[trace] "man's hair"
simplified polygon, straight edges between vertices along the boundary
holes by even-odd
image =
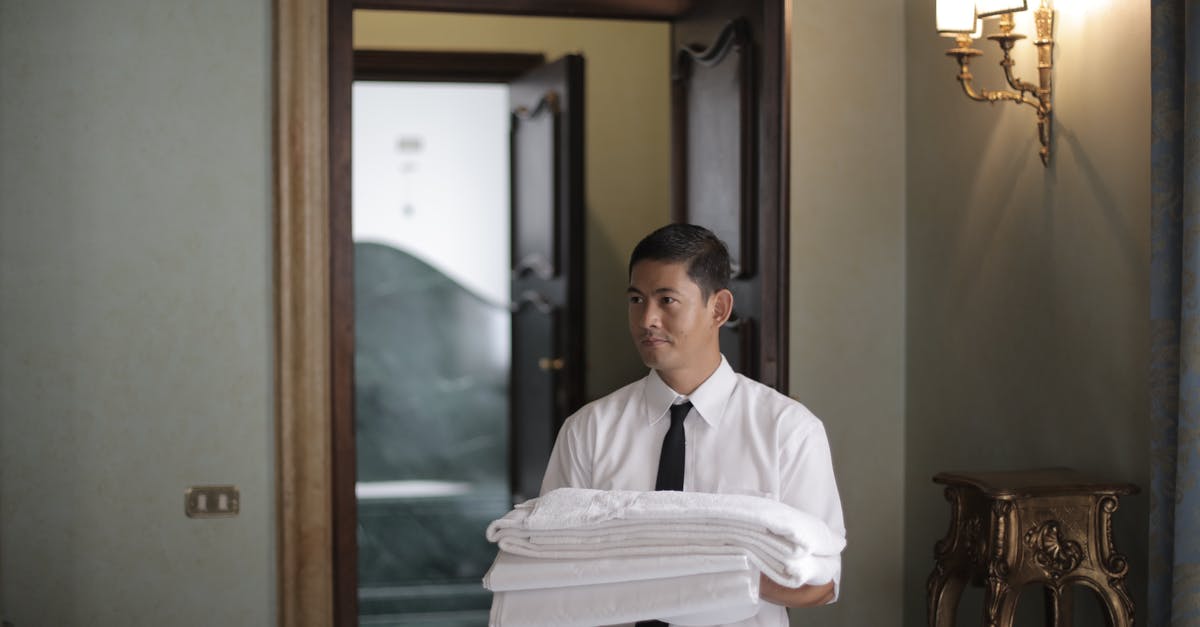
[[[645,260],[686,264],[688,276],[700,287],[703,298],[707,300],[713,293],[728,288],[731,274],[731,265],[727,247],[719,238],[706,228],[691,224],[670,224],[654,231],[640,241],[631,254],[629,265],[629,276],[638,262]]]

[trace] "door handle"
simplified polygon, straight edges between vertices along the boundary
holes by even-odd
[[[538,361],[538,365],[541,370],[549,372],[550,371],[559,371],[565,368],[565,362],[563,358],[557,358],[541,357]]]
[[[533,290],[527,290],[515,301],[508,306],[511,313],[517,313],[527,304],[531,305],[541,313],[546,314],[552,313],[556,306],[538,292]]]

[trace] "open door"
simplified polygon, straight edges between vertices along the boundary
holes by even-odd
[[[511,447],[511,479],[514,502],[537,496],[558,428],[566,417],[581,406],[583,399],[584,334],[583,321],[584,120],[583,99],[584,59],[578,55],[569,55],[531,71],[510,82],[512,197],[512,361],[510,393]]]
[[[787,219],[781,208],[787,205],[785,99],[783,85],[787,15],[781,0],[694,0],[688,11],[672,20],[673,219],[706,226],[728,244],[733,264],[734,316],[721,331],[721,349],[736,371],[786,392],[787,306]]]

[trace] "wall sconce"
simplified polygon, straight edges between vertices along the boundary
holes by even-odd
[[[957,78],[969,99],[982,102],[1008,101],[1033,107],[1037,116],[1038,136],[1042,146],[1039,152],[1043,165],[1049,162],[1052,115],[1051,98],[1051,80],[1054,14],[1049,0],[1040,0],[1040,7],[1034,12],[1037,36],[1033,43],[1037,48],[1039,84],[1035,86],[1014,76],[1011,51],[1017,41],[1024,39],[1024,35],[1014,34],[1013,12],[1027,10],[1026,0],[937,0],[936,11],[937,28],[940,35],[955,38],[957,46],[946,51],[947,56],[956,57],[960,68]],[[971,48],[972,41],[981,35],[984,18],[999,18],[999,33],[987,37],[999,44],[1003,57],[1000,63],[1010,90],[976,90],[972,83],[973,77],[969,70],[970,58],[984,54],[979,50]]]

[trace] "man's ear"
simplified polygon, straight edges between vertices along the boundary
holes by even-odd
[[[718,328],[728,321],[733,311],[733,296],[730,290],[726,289],[722,289],[713,294],[712,298],[714,299],[713,316],[714,325]]]

